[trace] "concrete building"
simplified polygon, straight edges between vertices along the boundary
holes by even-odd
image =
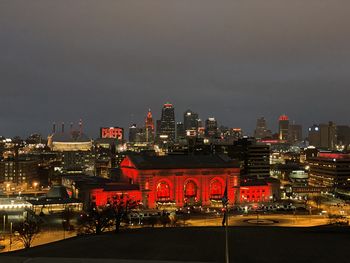
[[[310,186],[322,187],[326,187],[334,189],[339,188],[350,188],[350,155],[346,154],[327,152],[320,152],[318,156],[313,158],[309,159],[310,170],[309,177],[309,182]]]
[[[263,117],[257,119],[256,130],[255,128],[254,136],[256,139],[260,139],[271,138],[272,136],[271,130],[268,129],[265,118]]]
[[[288,137],[288,142],[292,144],[301,142],[303,140],[302,133],[302,126],[298,124],[289,124]]]
[[[233,146],[228,149],[228,154],[231,158],[235,159],[240,160],[241,164],[241,175],[259,178],[266,178],[270,176],[270,146],[265,144],[261,144],[257,142],[252,138],[243,138],[234,142]]]
[[[39,160],[34,160],[22,158],[16,158],[12,159],[0,160],[0,183],[12,184],[19,185],[26,184],[31,187],[33,182],[38,182],[39,178],[39,174],[38,173],[39,169],[38,164],[39,166]]]
[[[326,150],[336,150],[337,138],[336,125],[332,122],[327,123],[329,124],[323,124],[313,125],[313,126],[309,128],[308,133],[309,131],[308,138],[309,144],[317,148],[318,148]]]
[[[132,143],[141,143],[146,141],[146,137],[145,130],[144,128],[139,127],[138,128],[136,124],[134,124],[129,127],[129,142]]]
[[[186,136],[186,132],[184,126],[185,125],[181,122],[177,122],[176,125],[176,135],[177,141],[178,141],[185,138]]]
[[[289,136],[289,120],[288,116],[284,115],[281,115],[279,118],[279,140],[287,141]]]
[[[184,118],[184,126],[185,134],[191,137],[196,136],[198,132],[199,122],[198,124],[199,118],[198,113],[196,113],[190,110],[186,110],[188,111],[185,111],[183,116]]]
[[[342,146],[346,149],[349,149],[350,141],[350,126],[346,125],[337,125],[336,129],[337,137],[337,144]]]
[[[166,143],[174,143],[176,138],[176,132],[175,115],[175,111],[173,105],[169,103],[166,103],[163,105],[161,118],[158,125],[159,125],[157,133],[158,135],[158,140],[163,142],[166,141]]]
[[[217,120],[213,117],[209,117],[205,122],[205,136],[209,138],[214,138],[218,137],[218,125]]]

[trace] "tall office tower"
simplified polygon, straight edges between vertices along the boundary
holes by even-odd
[[[260,144],[253,138],[247,138],[245,137],[234,142],[233,147],[231,147],[228,153],[229,157],[235,159],[239,160],[241,163],[241,176],[248,176],[258,178],[266,178],[270,176],[270,145]]]
[[[302,141],[303,140],[302,135],[302,126],[297,124],[291,124],[289,125],[288,138],[288,142],[293,143],[297,143]]]
[[[185,129],[184,128],[184,124],[181,122],[177,122],[176,125],[176,138],[177,140],[184,139],[186,135]]]
[[[288,116],[284,115],[281,115],[279,119],[279,140],[283,140],[287,141],[288,139],[289,124],[289,120]]]
[[[205,134],[207,137],[214,138],[218,136],[218,127],[216,119],[212,117],[209,117],[205,122]]]
[[[156,120],[156,138],[159,138],[160,136],[161,127],[160,129],[161,126],[161,120]]]
[[[154,140],[154,126],[152,114],[150,109],[149,108],[145,122],[145,138],[146,142],[153,142]]]
[[[268,130],[265,118],[263,117],[257,119],[256,129],[255,130],[254,137],[257,139],[261,139],[268,138],[272,137],[272,134],[270,130]]]
[[[310,145],[314,146],[321,149],[334,150],[335,150],[337,142],[337,136],[336,127],[334,123],[332,122],[327,123],[329,124],[325,124],[313,125],[313,126],[309,128],[308,140]]]
[[[136,125],[137,124],[132,124],[129,128],[129,142],[135,142],[136,140],[137,129],[138,129]]]
[[[145,130],[142,128],[136,126],[138,125],[134,124],[133,125],[129,127],[129,142],[134,143],[146,142],[145,141]]]
[[[345,149],[349,149],[350,141],[350,126],[346,125],[337,125],[336,129],[337,131],[337,144],[344,146]]]
[[[169,103],[165,103],[162,109],[162,113],[161,118],[159,125],[159,130],[158,137],[161,141],[174,142],[176,137],[175,113],[173,105]]]
[[[184,114],[184,129],[187,130],[196,130],[198,127],[198,114],[190,110],[186,110]]]
[[[200,119],[198,119],[197,122],[197,127],[196,136],[200,138],[203,138],[205,135],[205,126],[204,128],[203,121]]]
[[[243,135],[243,132],[241,128],[232,128],[231,131],[231,135],[235,141],[236,140],[242,139]]]

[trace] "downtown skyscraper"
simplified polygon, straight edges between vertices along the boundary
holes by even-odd
[[[146,142],[154,142],[154,126],[152,114],[151,110],[149,108],[145,122],[145,136]]]
[[[170,103],[166,103],[163,105],[161,118],[157,123],[157,139],[160,141],[165,141],[171,143],[175,142],[176,134],[175,113],[174,106]]]

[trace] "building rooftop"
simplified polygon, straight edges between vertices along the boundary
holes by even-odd
[[[53,142],[69,142],[74,143],[85,142],[89,142],[91,141],[87,135],[86,134],[75,131],[71,132],[63,132],[55,133],[52,138]]]
[[[238,162],[229,158],[228,156],[224,155],[176,155],[158,156],[154,156],[138,154],[139,155],[133,154],[127,156],[138,169],[176,169],[185,168],[189,169],[212,168],[238,168],[240,167]]]
[[[134,184],[130,184],[123,182],[119,182],[106,178],[94,176],[90,176],[84,175],[80,174],[82,175],[68,175],[63,176],[63,181],[68,181],[73,182],[75,186],[80,187],[97,188],[101,188],[105,191],[113,191],[134,190],[139,190],[139,185]]]

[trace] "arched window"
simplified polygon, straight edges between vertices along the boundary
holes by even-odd
[[[185,197],[188,198],[193,198],[197,196],[197,186],[195,182],[191,180],[190,180],[186,183],[185,188]]]
[[[160,201],[165,201],[170,200],[170,189],[169,184],[163,181],[159,183],[158,182],[157,189],[157,200]]]
[[[216,179],[212,181],[210,185],[210,199],[214,199],[218,200],[222,198],[223,194],[223,186],[221,182],[218,180]]]

